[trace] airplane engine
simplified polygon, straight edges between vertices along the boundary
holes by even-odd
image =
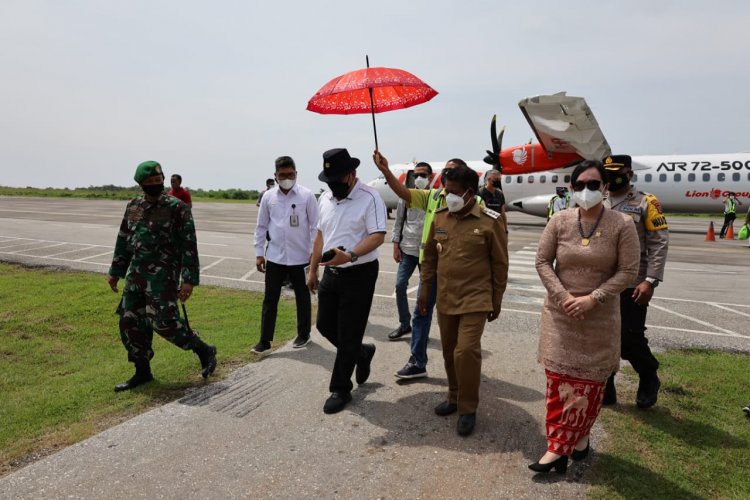
[[[517,211],[541,217],[547,217],[549,202],[553,195],[554,194],[541,195],[531,196],[510,201],[506,205],[506,210]]]

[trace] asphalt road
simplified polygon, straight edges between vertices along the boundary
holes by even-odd
[[[275,498],[319,497],[324,498],[581,498],[589,484],[585,470],[598,457],[602,428],[593,428],[593,458],[571,467],[566,477],[533,477],[525,467],[544,452],[544,375],[535,358],[540,308],[545,293],[532,263],[543,223],[532,217],[510,214],[510,277],[500,319],[487,325],[483,339],[483,370],[477,428],[469,439],[455,436],[455,418],[436,418],[431,409],[444,398],[446,388],[436,324],[429,347],[429,378],[398,384],[393,375],[408,359],[408,342],[388,342],[386,335],[397,323],[393,291],[396,267],[387,244],[381,250],[381,270],[366,336],[378,347],[370,381],[354,390],[354,402],[338,415],[326,416],[321,411],[334,354],[326,341],[313,331],[313,344],[302,350],[283,349],[234,373],[229,379],[198,388],[180,400],[139,416],[0,479],[0,498],[99,498],[120,497],[179,498],[232,497]],[[750,251],[744,241],[703,241],[708,219],[671,219],[671,248],[665,281],[658,289],[648,314],[648,335],[656,351],[674,347],[705,347],[750,352],[750,332],[744,327],[750,314],[747,262]],[[125,202],[0,197],[0,260],[106,273]],[[252,205],[197,203],[194,208],[202,267],[202,283],[262,291],[262,276],[255,272],[252,234],[257,209]],[[643,481],[665,481],[637,463]],[[102,294],[111,292],[102,278]],[[674,484],[675,495],[688,494]],[[192,300],[200,300],[199,288]]]

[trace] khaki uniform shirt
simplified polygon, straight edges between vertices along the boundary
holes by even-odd
[[[430,290],[437,279],[437,308],[440,313],[454,315],[476,312],[490,312],[500,307],[507,282],[508,262],[507,236],[501,215],[494,211],[480,207],[477,202],[463,218],[457,217],[444,208],[437,211],[426,243],[420,278],[424,290]]]
[[[636,281],[630,288],[635,287],[648,277],[662,281],[667,258],[669,239],[669,233],[666,219],[663,214],[660,202],[654,195],[642,192],[632,186],[624,199],[618,198],[614,204],[611,197],[605,202],[605,206],[630,216],[634,221],[639,238],[640,246],[640,267]]]

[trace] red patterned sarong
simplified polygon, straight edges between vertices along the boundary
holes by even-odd
[[[598,382],[589,380],[575,378],[545,370],[547,379],[546,402],[546,430],[548,446],[548,451],[560,455],[570,455],[573,451],[576,444],[580,439],[588,435],[598,415],[602,405],[605,381]]]

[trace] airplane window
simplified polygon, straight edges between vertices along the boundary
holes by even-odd
[[[539,180],[541,184],[546,182],[546,177],[545,175],[541,175]]]
[[[517,183],[522,183],[523,179],[523,177],[521,176],[517,176]]]
[[[638,176],[637,174],[633,174],[632,180],[634,183],[637,182]]]
[[[681,180],[681,175],[680,173],[676,173],[674,177],[674,181],[676,182],[680,182]]]
[[[644,179],[645,182],[651,182],[652,179],[652,175],[650,174],[645,174]]]
[[[570,183],[571,176],[569,175],[565,175],[564,180],[565,183]]]
[[[720,181],[724,181],[725,179],[725,174],[723,173],[718,173],[717,176],[717,180]]]
[[[740,181],[740,174],[738,172],[734,172],[736,173],[733,173],[732,178],[733,181]]]
[[[694,173],[690,173],[689,175],[688,173],[688,181],[690,182],[694,182],[696,178],[695,174]]]
[[[660,174],[659,177],[659,181],[661,182],[665,182],[667,178],[666,174]]]
[[[511,183],[512,181],[512,176],[505,176],[505,181],[506,185],[507,183]]]
[[[702,177],[703,181],[710,181],[710,174],[708,173],[704,173]]]
[[[528,183],[534,183],[534,176],[532,175],[528,177]]]
[[[558,181],[558,177],[557,175],[553,175],[550,182],[553,183],[557,183]]]

